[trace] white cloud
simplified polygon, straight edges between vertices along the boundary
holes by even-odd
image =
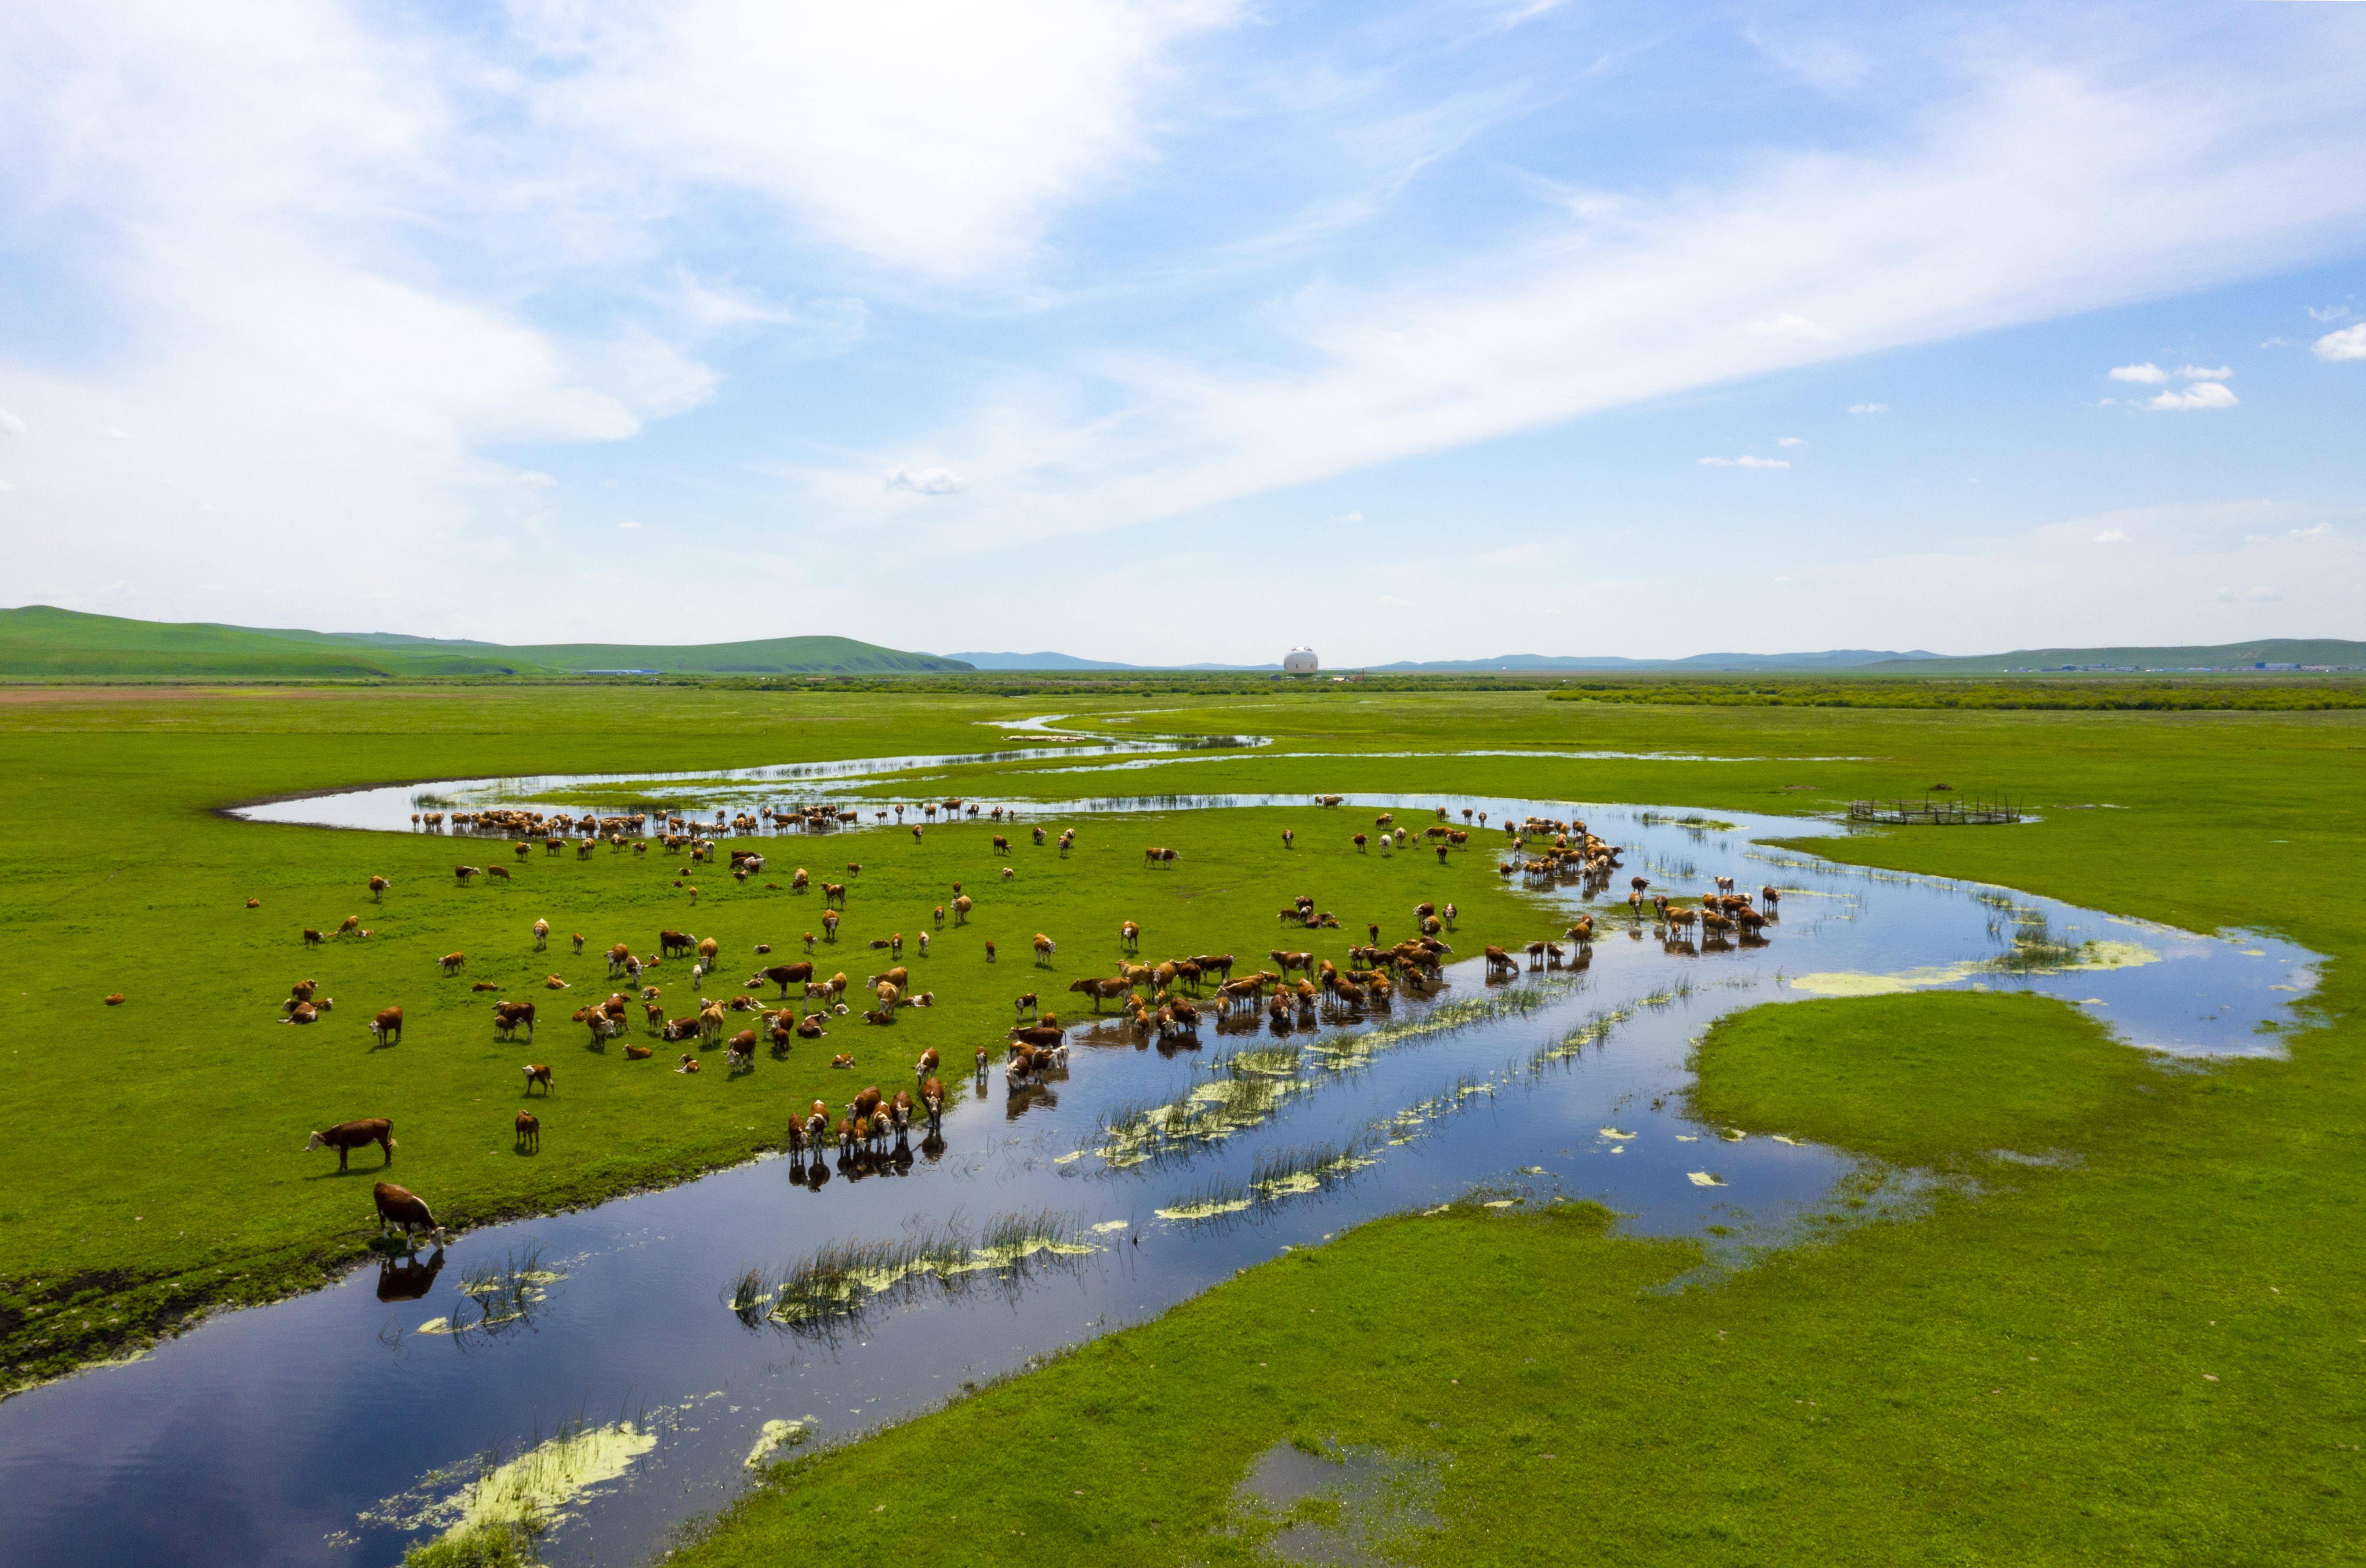
[[[2099,545],[2108,545],[2125,544],[2130,542],[2130,536],[2122,529],[2109,529],[2096,536],[2093,542]]]
[[[2325,323],[2346,320],[2351,313],[2350,310],[2342,304],[2324,307],[2309,307],[2306,313],[2315,321]]]
[[[1789,448],[1794,447],[1802,447],[1807,444],[1803,438],[1789,436],[1778,438],[1778,447]]]
[[[2238,604],[2273,603],[2282,600],[2282,592],[2270,587],[2257,585],[2246,588],[2221,587],[2214,595],[2221,603]]]
[[[1342,523],[1360,523],[1364,521],[1364,514],[1359,511],[1353,511],[1341,514],[1335,520]]]
[[[532,113],[633,178],[673,188],[739,191],[779,208],[836,243],[903,270],[950,280],[993,273],[1026,259],[1052,212],[1146,154],[1145,96],[1166,83],[1168,52],[1189,38],[1233,20],[1232,0],[1044,0],[1020,6],[979,6],[962,0],[906,0],[895,6],[782,6],[768,0],[690,0],[661,6],[578,4],[571,0],[522,0],[512,11],[524,42],[556,75],[538,75],[524,96]]]
[[[2162,382],[2168,378],[2168,373],[2156,364],[2148,362],[2112,367],[2108,373],[2111,378],[2123,381],[2151,384]]]
[[[1391,608],[1400,608],[1410,607],[1410,601],[1392,595],[1383,594],[1376,601],[1380,605]]]
[[[1705,457],[1698,459],[1699,465],[1760,469],[1786,469],[1792,466],[1787,459],[1769,459],[1745,455],[1738,457]]]
[[[1786,311],[1773,317],[1751,323],[1746,330],[1752,335],[1768,337],[1786,337],[1823,341],[1832,340],[1839,335],[1836,332],[1796,312]]]
[[[4,408],[0,408],[0,434],[22,435],[26,434],[28,427],[22,419]]]
[[[2144,403],[2145,409],[2158,411],[2224,410],[2237,406],[2239,400],[2231,389],[2221,382],[2204,381],[2189,386],[2181,393],[2165,390]]]
[[[618,523],[617,527],[620,531],[632,531],[640,530],[643,526],[638,521],[631,520],[625,520]]]
[[[2231,367],[2224,366],[2214,368],[2206,368],[2188,364],[2179,367],[2175,374],[2180,378],[2195,380],[2228,380],[2233,374]]]
[[[944,495],[957,493],[968,489],[968,481],[959,475],[941,468],[911,468],[898,465],[885,474],[885,487],[890,490],[900,490],[926,495]]]
[[[2366,360],[2366,321],[2323,336],[2313,344],[2313,351],[2318,358],[2330,362]]]
[[[1877,415],[1888,412],[1889,405],[1885,402],[1861,402],[1848,406],[1846,412],[1853,415]]]

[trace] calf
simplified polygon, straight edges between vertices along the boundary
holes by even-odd
[[[546,1095],[552,1092],[552,1070],[547,1065],[529,1064],[522,1066],[521,1070],[524,1078],[524,1092],[530,1095],[535,1085],[538,1083],[542,1086]]]
[[[380,1044],[390,1044],[399,1043],[401,1037],[403,1023],[402,1009],[398,1005],[382,1010],[376,1014],[368,1026],[369,1032]]]
[[[363,1119],[338,1124],[323,1131],[312,1131],[304,1152],[321,1148],[333,1148],[339,1153],[340,1173],[347,1170],[350,1151],[374,1143],[378,1144],[383,1152],[382,1166],[390,1165],[395,1141],[391,1135],[390,1122],[385,1119]]]
[[[448,976],[456,973],[464,968],[467,961],[465,953],[456,952],[444,956],[440,961],[443,973]]]
[[[539,1146],[540,1124],[538,1118],[527,1111],[521,1110],[516,1112],[513,1146],[518,1152],[537,1153]]]
[[[383,895],[390,886],[389,880],[381,875],[374,875],[369,878],[368,887],[373,898],[374,902],[382,902]]]

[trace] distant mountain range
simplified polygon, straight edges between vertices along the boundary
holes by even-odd
[[[1492,659],[1418,662],[1406,661],[1369,667],[1376,672],[1603,671],[1814,671],[1923,661],[1940,657],[1924,651],[1840,649],[1779,654],[1707,653],[1673,660],[1639,660],[1611,656],[1553,656],[1509,654]]]
[[[744,674],[927,672],[966,671],[966,663],[834,637],[803,637],[689,646],[587,644],[508,646],[481,641],[426,638],[391,633],[324,633],[307,630],[250,628],[206,623],[157,623],[31,606],[0,611],[0,676],[85,679],[222,678],[357,679],[410,676],[538,676],[618,672]]]
[[[1091,660],[1056,652],[930,654],[900,650],[843,637],[809,636],[696,645],[594,643],[516,646],[387,633],[331,633],[197,623],[157,623],[37,606],[0,610],[0,679],[357,679],[435,676],[513,676],[547,679],[587,674],[766,675],[860,673],[1178,671],[1278,673],[1281,666],[1209,663],[1160,666]],[[1970,676],[2036,671],[2161,671],[2329,668],[2366,670],[2366,642],[2328,639],[2266,639],[2228,645],[2032,649],[1963,659],[1917,651],[1844,649],[1775,654],[1709,653],[1672,660],[1515,654],[1465,660],[1406,661],[1367,667],[1371,673],[1899,673]]]
[[[1937,659],[1912,655],[1913,663],[1890,662],[1864,666],[1867,671],[1908,671],[1917,674],[1972,675],[2070,671],[2149,672],[2248,670],[2269,667],[2366,670],[2366,641],[2323,638],[2272,638],[2228,644],[2026,649],[1994,655]]]

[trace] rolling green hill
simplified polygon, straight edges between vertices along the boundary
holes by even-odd
[[[159,623],[86,614],[39,605],[0,610],[0,679],[374,679],[441,676],[553,676],[614,671],[711,674],[861,673],[960,671],[970,667],[957,660],[897,650],[843,637],[814,636],[691,646],[580,644],[522,647],[379,633],[324,633],[307,630],[248,628],[205,623]]]
[[[2189,671],[2249,670],[2259,664],[2366,668],[2366,642],[2330,638],[2271,638],[2222,645],[2191,646],[2039,649],[1984,656],[1900,660],[1863,666],[1851,673],[1907,673],[1928,676],[1984,675],[2038,671],[2084,670],[2168,672]]]

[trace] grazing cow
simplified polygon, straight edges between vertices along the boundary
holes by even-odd
[[[368,888],[375,902],[382,902],[383,895],[390,886],[389,881],[382,875],[373,875],[369,878]]]
[[[1294,969],[1312,973],[1314,959],[1309,952],[1287,952],[1283,950],[1269,950],[1268,956],[1279,964],[1284,976]]]
[[[304,928],[301,932],[303,944],[308,947],[321,945],[324,939],[321,932],[313,928]]]
[[[571,935],[572,949],[575,954],[581,955],[586,940],[583,934],[579,932]]]
[[[690,953],[695,939],[687,933],[668,930],[661,930],[659,939],[660,957],[671,957],[678,953]]]
[[[1010,844],[1007,836],[997,834],[991,839],[993,852],[997,855],[1008,855],[1010,852]]]
[[[1009,1039],[1029,1047],[1047,1050],[1062,1043],[1065,1032],[1056,1027],[1038,1026],[1034,1027],[1016,1027],[1009,1032]]]
[[[746,1070],[753,1070],[755,1064],[755,1054],[758,1039],[756,1032],[752,1029],[740,1031],[727,1044],[727,1061],[729,1071],[734,1074]]]
[[[781,998],[785,999],[788,987],[793,984],[803,986],[810,983],[815,968],[809,961],[768,966],[755,980],[775,984],[779,987]]]
[[[374,1038],[381,1044],[392,1044],[400,1042],[403,1025],[402,1009],[398,1005],[382,1010],[377,1013],[367,1027]]]
[[[536,919],[532,928],[535,938],[535,947],[536,951],[541,951],[546,947],[550,929],[547,919]]]
[[[406,1237],[417,1227],[440,1243],[445,1238],[445,1229],[435,1220],[428,1205],[409,1190],[393,1183],[382,1181],[374,1186],[374,1205],[383,1231],[399,1226]]]
[[[1568,927],[1565,934],[1572,940],[1582,945],[1592,943],[1594,932],[1594,922],[1593,915],[1581,915],[1576,922]]]
[[[1368,852],[1367,846],[1368,842],[1367,836],[1362,833],[1353,835],[1352,841],[1358,853]]]
[[[440,961],[443,973],[447,976],[454,974],[464,968],[467,961],[465,953],[456,952],[444,956]]]
[[[535,1085],[540,1083],[547,1096],[552,1090],[552,1073],[549,1066],[538,1064],[527,1064],[521,1068],[524,1080],[524,1092],[530,1095]]]
[[[1032,943],[1037,964],[1041,965],[1048,964],[1050,959],[1056,952],[1056,942],[1041,932],[1034,934]]]
[[[606,956],[608,976],[613,976],[623,971],[633,958],[628,944],[618,942],[608,951]]]
[[[842,908],[845,902],[846,889],[844,884],[823,882],[822,890],[825,905],[834,901]]]
[[[511,871],[506,867],[494,863],[485,868],[485,874],[496,879],[506,881],[512,880]]]
[[[699,942],[696,947],[697,962],[710,970],[714,967],[715,960],[719,953],[719,944],[715,938],[708,938]]]
[[[363,1119],[338,1124],[323,1131],[312,1131],[304,1152],[321,1148],[334,1148],[339,1154],[339,1169],[342,1174],[348,1168],[349,1155],[353,1150],[375,1143],[382,1148],[382,1167],[389,1165],[396,1143],[391,1134],[391,1122],[385,1119]]]
[[[1017,1012],[1021,1017],[1039,1010],[1039,998],[1036,992],[1022,993],[1015,998],[1014,1006]]]
[[[541,1127],[538,1118],[527,1111],[521,1110],[516,1112],[513,1148],[519,1152],[532,1153],[538,1152]]]
[[[997,957],[997,950],[996,943],[989,938],[984,944],[984,955],[986,962],[991,963],[995,962]]]
[[[1129,919],[1122,922],[1121,928],[1121,944],[1127,951],[1138,951],[1140,943],[1140,928],[1135,921]]]
[[[1492,972],[1498,969],[1512,970],[1517,967],[1516,962],[1504,949],[1491,944],[1484,947],[1484,956],[1487,969]]]
[[[473,876],[480,874],[480,869],[470,865],[462,864],[455,866],[455,875],[458,883],[465,886]]]
[[[972,898],[965,895],[957,895],[952,901],[956,926],[965,924],[969,914],[974,906]]]
[[[1771,885],[1765,885],[1761,888],[1761,900],[1770,910],[1778,905],[1780,900],[1780,891]]]

